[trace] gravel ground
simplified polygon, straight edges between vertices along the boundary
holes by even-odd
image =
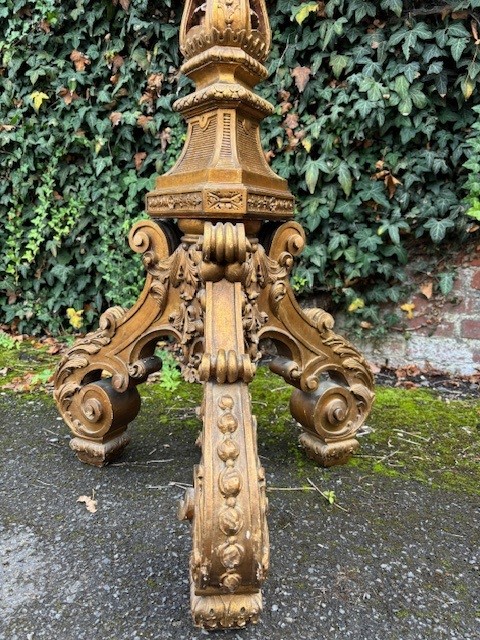
[[[0,396],[0,639],[5,640],[137,640],[145,638],[197,640],[209,634],[191,627],[187,573],[190,538],[189,525],[175,520],[180,489],[169,482],[191,483],[193,465],[199,457],[191,430],[172,427],[171,435],[155,431],[155,417],[162,408],[148,401],[131,431],[132,441],[120,465],[100,470],[83,465],[70,453],[66,431],[49,399],[30,401],[4,394]],[[338,468],[327,471],[306,466],[311,478],[324,490],[334,490],[341,509],[331,506],[316,492],[273,490],[269,493],[272,570],[264,589],[264,612],[260,624],[242,631],[216,633],[216,637],[232,640],[339,639],[370,640],[480,640],[479,498],[429,488],[407,480],[362,474],[356,468]],[[283,451],[271,456],[264,461],[269,488],[297,487],[305,483],[304,470]],[[98,512],[91,515],[76,498],[93,492],[98,500]]]

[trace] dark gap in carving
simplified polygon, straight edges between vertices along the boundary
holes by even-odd
[[[255,0],[249,0],[251,25],[252,30],[259,30],[260,24],[260,20],[258,8],[256,3]]]
[[[192,13],[189,26],[188,27],[189,29],[194,27],[203,25],[205,21],[207,3],[200,0],[196,0],[194,5],[195,7]]]

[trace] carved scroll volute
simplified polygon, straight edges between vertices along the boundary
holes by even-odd
[[[180,32],[180,47],[183,54],[187,59],[213,46],[220,45],[238,47],[242,48],[259,61],[265,60],[268,55],[271,44],[271,31],[264,0],[186,0]]]

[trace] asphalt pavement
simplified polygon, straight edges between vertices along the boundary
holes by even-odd
[[[192,627],[189,606],[188,565],[191,538],[189,524],[177,521],[176,512],[182,484],[191,484],[192,467],[199,459],[192,432],[173,420],[171,429],[156,429],[157,416],[166,409],[156,401],[147,402],[131,429],[132,442],[118,465],[96,470],[79,462],[68,447],[68,434],[49,397],[30,400],[5,393],[0,395],[0,638],[4,640],[128,640],[153,639],[199,640],[209,633]],[[241,631],[219,632],[214,637],[229,640],[349,640],[480,640],[480,534],[478,497],[436,489],[405,479],[366,474],[351,466],[322,471],[309,463],[299,465],[298,457],[260,445],[270,490],[271,572],[264,589],[264,612],[259,624]],[[299,491],[307,475],[323,490],[335,491],[337,503],[331,506],[317,491]],[[97,499],[97,513],[90,513],[79,496]]]

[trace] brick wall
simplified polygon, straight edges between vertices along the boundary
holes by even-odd
[[[427,293],[419,293],[412,297],[411,301],[415,306],[412,319],[406,320],[406,331],[392,333],[381,345],[357,344],[371,361],[380,366],[386,364],[393,367],[415,364],[423,368],[429,366],[454,374],[470,375],[480,371],[480,250],[468,256],[462,258],[457,266],[458,275],[452,292],[448,297],[448,301],[442,296],[429,295],[429,280],[428,275],[420,288]]]

